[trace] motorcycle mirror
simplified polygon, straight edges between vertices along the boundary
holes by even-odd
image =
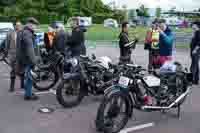
[[[95,60],[96,60],[96,58],[95,54],[92,54],[92,59]]]

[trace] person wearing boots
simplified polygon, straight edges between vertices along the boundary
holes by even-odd
[[[199,22],[194,22],[192,27],[193,29],[193,37],[192,39],[190,49],[191,47],[191,61],[192,59],[191,66],[191,71],[193,75],[193,84],[198,85],[199,83],[199,66],[200,50],[200,22],[198,21]]]
[[[6,47],[8,54],[8,58],[11,65],[10,80],[10,87],[9,91],[12,92],[14,92],[15,88],[16,72],[15,65],[16,67],[16,46],[17,32],[19,32],[21,30],[22,26],[20,22],[17,22],[15,27],[15,31],[9,32],[7,36],[6,43]],[[22,73],[18,76],[20,76],[21,82],[21,89],[25,88],[24,87],[24,74]]]
[[[127,44],[131,41],[129,41],[128,28],[128,22],[123,22],[122,25],[122,30],[119,36],[119,41],[120,55],[120,59],[119,64],[131,63],[131,49],[126,47],[125,48],[125,44]]]

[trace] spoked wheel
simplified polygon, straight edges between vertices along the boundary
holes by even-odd
[[[56,91],[56,94],[58,102],[63,106],[63,107],[68,108],[74,107],[80,104],[85,95],[82,88],[83,86],[82,81],[80,80],[74,80],[76,79],[70,80],[71,79],[63,81],[59,84],[59,85]]]
[[[114,93],[107,98],[104,98],[104,99],[98,109],[96,121],[96,127],[98,131],[102,131],[105,133],[117,133],[122,129],[124,128],[128,121],[129,117],[129,107],[126,95],[120,92],[116,92],[118,93]]]
[[[4,50],[0,50],[0,61],[4,61],[4,59],[6,56],[6,51]]]
[[[55,86],[56,82],[57,83],[59,79],[59,73],[56,71],[42,71],[40,72],[35,72],[36,76],[34,77],[32,74],[33,80],[33,84],[34,88],[40,91],[46,91],[50,89]]]

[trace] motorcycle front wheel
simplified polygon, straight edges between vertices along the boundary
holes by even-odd
[[[80,104],[83,99],[85,95],[85,94],[82,88],[83,86],[83,85],[81,80],[70,79],[68,80],[62,80],[60,84],[59,84],[57,89],[56,92],[56,97],[59,103],[60,104],[65,108],[71,108],[76,106]]]
[[[126,95],[120,92],[117,92],[112,94],[108,97],[105,97],[100,105],[98,109],[96,120],[96,129],[105,133],[117,133],[125,127],[129,119],[129,108],[130,108],[128,100]],[[110,105],[110,107],[106,107],[109,105]]]

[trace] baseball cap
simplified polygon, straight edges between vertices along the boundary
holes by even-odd
[[[31,23],[36,25],[40,25],[39,24],[38,20],[33,17],[29,17],[26,22],[27,23]]]

